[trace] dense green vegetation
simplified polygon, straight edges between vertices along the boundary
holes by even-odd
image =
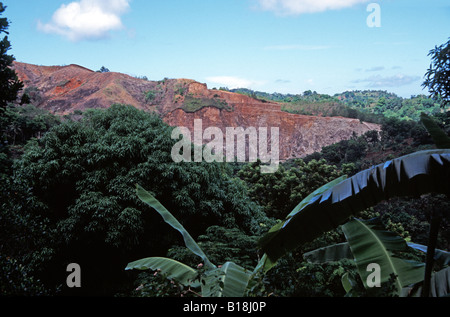
[[[323,233],[282,257],[269,271],[259,275],[259,263],[265,259],[258,244],[271,228],[280,228],[281,221],[302,201],[318,188],[344,175],[351,176],[372,166],[403,155],[435,147],[434,141],[416,115],[427,108],[432,120],[446,135],[450,135],[449,112],[437,111],[438,102],[422,96],[403,100],[395,106],[398,96],[379,92],[349,92],[333,97],[310,92],[299,95],[262,94],[246,91],[254,97],[285,102],[287,111],[320,111],[322,115],[343,115],[363,119],[371,118],[382,124],[381,135],[373,132],[325,147],[322,151],[301,159],[283,162],[275,174],[261,174],[259,162],[243,164],[211,163],[174,163],[170,152],[176,141],[171,138],[172,129],[157,115],[141,111],[129,105],[114,105],[104,110],[91,110],[59,118],[33,106],[33,95],[29,89],[19,101],[17,95],[21,85],[8,67],[0,69],[7,76],[6,82],[13,83],[0,97],[0,134],[0,295],[198,296],[199,292],[195,285],[181,282],[157,270],[144,271],[124,270],[129,263],[147,257],[168,257],[163,266],[177,261],[189,267],[188,272],[201,276],[209,273],[248,277],[248,272],[254,269],[257,274],[245,296],[344,296],[349,293],[342,281],[352,282],[351,293],[360,296],[393,296],[396,277],[384,282],[375,295],[366,291],[356,263],[345,256],[331,261],[313,261],[305,255],[320,248],[347,243],[361,244],[361,240],[353,241],[350,228],[370,222],[353,222]],[[363,220],[378,218],[381,226],[398,236],[395,240],[427,244],[432,211],[450,209],[447,197],[435,194],[392,199],[369,207],[357,214]],[[198,244],[193,246],[208,256],[208,262],[192,253],[193,241],[184,239],[171,227],[173,223],[155,213],[154,207],[137,195],[136,184],[140,185],[167,208]],[[66,266],[77,262],[82,268],[82,288],[68,288]],[[447,252],[450,244],[448,216],[440,221],[436,247]],[[396,249],[404,258],[425,263],[425,253],[414,250]],[[204,291],[214,294],[223,292],[223,279],[207,279],[212,288]],[[145,94],[148,101],[161,97],[160,87]],[[446,262],[436,262],[436,269],[448,268],[448,254]],[[7,49],[2,51],[1,59],[12,61],[13,57],[6,54]],[[0,18],[0,33],[7,28],[6,20]],[[217,268],[208,266],[209,261],[218,264],[229,263]],[[228,110],[225,105],[218,102],[212,105]],[[182,96],[185,92],[181,85],[178,92]],[[192,112],[200,105],[193,103]],[[5,10],[0,2],[0,14]]]
[[[429,52],[431,59],[430,67],[425,74],[425,80],[423,83],[423,87],[428,89],[431,97],[435,99],[442,100],[444,107],[450,103],[450,85],[449,81],[450,73],[450,37],[449,41],[436,47]]]
[[[41,247],[52,254],[39,265],[43,277],[53,271],[65,273],[61,264],[75,262],[84,267],[87,274],[85,292],[94,286],[103,289],[103,283],[114,283],[110,276],[119,277],[128,257],[136,256],[145,250],[157,253],[165,252],[176,240],[169,234],[165,234],[166,228],[146,213],[136,199],[133,188],[135,183],[141,183],[166,202],[171,209],[175,210],[185,224],[195,228],[193,232],[197,235],[203,233],[212,224],[230,228],[237,228],[248,234],[259,233],[259,224],[269,221],[256,204],[249,203],[242,183],[229,177],[224,166],[217,164],[175,164],[171,158],[171,150],[175,142],[171,137],[171,128],[155,115],[142,112],[130,106],[114,105],[106,111],[97,110],[86,112],[81,121],[66,121],[52,128],[43,138],[30,141],[24,149],[24,153],[14,164],[14,181],[25,185],[24,191],[32,187],[32,200],[27,200],[19,193],[8,202],[20,210],[20,214],[45,220],[49,227],[44,238],[51,240],[48,244],[36,246],[38,253]],[[23,255],[14,253],[23,249],[15,243],[15,248],[7,244],[6,254],[18,258]],[[9,229],[5,222],[17,222],[16,214],[9,214],[3,223],[6,227],[2,234],[8,235]],[[108,268],[97,268],[95,262],[108,259]]]
[[[11,48],[11,44],[8,39],[8,36],[4,36],[0,43],[0,75],[1,73],[0,82],[0,112],[6,107],[9,102],[15,101],[18,91],[23,88],[23,83],[19,81],[15,72],[11,68],[12,64],[14,60],[14,56],[7,54]],[[8,34],[9,22],[7,18],[3,17],[4,18],[0,18],[0,35],[4,33]],[[2,15],[7,8],[0,1],[0,15]]]
[[[409,98],[403,98],[391,93],[384,91],[375,91],[371,90],[363,91],[348,91],[332,96],[310,91],[306,91],[302,94],[291,94],[269,93],[254,91],[247,89],[234,89],[230,91],[244,94],[265,101],[274,101],[282,103],[282,110],[289,112],[307,115],[340,116],[359,119],[363,121],[379,123],[386,117],[407,120],[419,121],[421,112],[428,114],[435,115],[443,112],[442,107],[444,99],[440,96],[433,98],[424,95],[412,96]]]
[[[213,107],[221,110],[232,111],[233,109],[226,101],[218,98],[202,98],[191,96],[187,95],[189,96],[185,96],[184,101],[183,110],[187,112],[195,112],[203,108],[208,107]]]

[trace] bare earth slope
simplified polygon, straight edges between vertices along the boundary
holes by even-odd
[[[184,126],[193,131],[194,119],[202,119],[204,130],[208,127],[219,127],[225,135],[226,127],[256,127],[279,128],[280,140],[280,160],[301,157],[319,150],[323,147],[350,138],[353,134],[360,135],[370,130],[381,130],[378,125],[358,121],[360,120],[338,117],[322,117],[293,114],[281,111],[281,105],[258,100],[239,94],[212,89],[208,89],[206,85],[187,79],[167,79],[159,81],[149,81],[114,72],[102,73],[96,72],[77,65],[59,66],[39,66],[30,64],[15,62],[15,70],[25,86],[24,90],[31,96],[34,105],[59,115],[69,114],[77,110],[83,111],[90,108],[106,108],[115,103],[128,104],[142,110],[158,112],[170,126]]]

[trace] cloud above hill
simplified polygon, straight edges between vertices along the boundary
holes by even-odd
[[[261,81],[256,81],[238,77],[232,76],[212,76],[214,77],[210,77],[206,78],[206,80],[213,84],[214,84],[218,85],[222,87],[226,87],[230,89],[243,88],[250,88],[259,85],[263,84],[263,82]]]
[[[111,31],[119,30],[124,28],[120,17],[129,10],[129,4],[130,0],[81,0],[79,1],[74,1],[68,4],[64,4],[55,11],[50,22],[46,23],[38,22],[38,29],[44,32],[62,35],[72,41],[89,40],[95,40],[109,37]]]
[[[297,15],[302,14],[322,12],[330,10],[335,10],[347,8],[351,7],[355,5],[365,3],[367,3],[371,0],[256,0],[259,8],[266,11],[272,11],[278,14],[283,15]]]

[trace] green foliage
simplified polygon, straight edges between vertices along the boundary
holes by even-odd
[[[358,268],[359,273],[366,289],[374,288],[367,285],[367,282],[370,271],[368,272],[367,268],[370,264],[375,263],[380,266],[380,283],[385,283],[389,281],[391,274],[394,276],[395,294],[400,295],[402,289],[410,285],[420,282],[424,279],[424,264],[419,262],[407,261],[399,257],[394,255],[394,252],[406,252],[409,248],[405,240],[391,232],[385,230],[379,223],[378,219],[372,219],[367,221],[363,221],[359,219],[354,219],[343,225],[343,229],[350,246],[353,255]]]
[[[270,217],[281,219],[285,217],[299,202],[317,188],[342,175],[341,171],[337,170],[336,166],[327,164],[324,160],[312,160],[307,163],[301,159],[297,159],[288,166],[280,165],[279,169],[274,173],[270,174],[262,174],[260,168],[261,162],[259,161],[245,165],[238,173],[237,176],[246,182],[248,188],[249,196],[260,205],[264,207],[265,213]]]
[[[21,99],[20,105],[24,105],[29,104],[38,105],[40,104],[42,100],[42,96],[38,88],[33,86],[29,86],[24,89]]]
[[[392,231],[401,236],[407,241],[413,241],[416,243],[428,245],[428,236],[430,225],[429,221],[431,217],[431,212],[433,208],[441,210],[450,210],[450,203],[445,195],[435,195],[430,194],[419,197],[409,197],[405,199],[396,198],[381,203],[374,207],[374,212],[379,215],[384,224],[388,230]],[[442,249],[447,249],[450,242],[450,232],[448,229],[450,225],[450,219],[444,217],[440,225],[439,236],[437,242],[437,248]]]
[[[429,56],[431,56],[431,64],[425,75],[425,80],[423,86],[428,88],[430,93],[433,98],[442,98],[442,104],[444,108],[450,101],[450,85],[449,81],[450,75],[450,38],[447,43],[437,46],[429,52]]]
[[[0,130],[2,133],[2,138],[12,145],[21,144],[25,144],[30,139],[34,137],[40,137],[52,127],[60,123],[60,119],[46,111],[29,104],[21,106],[8,105],[4,110],[3,116],[0,120]]]
[[[407,120],[418,121],[422,112],[432,115],[440,114],[442,103],[442,98],[438,97],[433,99],[424,95],[412,96],[409,98],[403,98],[391,93],[384,91],[367,90],[363,91],[348,91],[332,96],[325,94],[320,94],[316,92],[306,91],[302,94],[289,94],[271,93],[273,94],[245,89],[233,89],[232,92],[240,93],[252,97],[261,101],[273,101],[281,103],[281,110],[288,112],[306,115],[329,116],[339,116],[358,119],[365,122],[382,123],[385,118],[394,118],[402,120]]]
[[[15,259],[14,259],[0,255],[0,296],[46,296],[51,294],[41,282],[29,274],[29,269]]]
[[[160,271],[164,272],[167,279],[172,279],[185,286],[189,286],[193,285],[198,286],[200,285],[196,282],[198,275],[197,271],[185,264],[180,262],[173,259],[161,257],[149,257],[128,264],[125,270],[147,270]]]
[[[421,137],[420,134],[424,134],[425,130],[422,125],[414,121],[404,121],[393,118],[388,118],[384,120],[382,126],[382,130],[381,141],[386,144],[398,144],[405,140],[412,139],[417,139]]]
[[[110,70],[104,66],[103,66],[96,72],[105,73],[111,72],[110,71]]]
[[[30,189],[25,184],[14,178],[12,172],[7,174],[0,174],[0,258],[2,262],[0,266],[0,279],[2,279],[2,295],[35,295],[54,294],[58,289],[58,285],[47,285],[37,277],[41,273],[45,264],[53,255],[52,241],[55,237],[47,219],[36,214],[42,206],[32,194]]]
[[[424,256],[420,256],[416,250],[420,250],[424,254],[428,252],[427,247],[419,244],[410,243],[393,232],[389,231],[381,222],[381,218],[373,218],[368,220],[353,219],[342,226],[348,242],[336,244],[310,251],[304,255],[308,262],[315,264],[328,264],[347,259],[354,261],[358,269],[358,275],[353,271],[349,271],[342,275],[342,284],[346,292],[346,296],[370,297],[379,296],[385,297],[400,296],[417,296],[423,292],[422,285],[426,280]],[[450,252],[435,249],[435,271],[431,276],[431,296],[447,296],[449,287],[448,270],[445,266],[449,264]],[[375,264],[379,265],[377,285],[368,285],[369,278],[374,283],[369,266]]]
[[[196,297],[200,296],[194,291],[196,290],[177,282],[173,279],[168,278],[167,274],[162,273],[160,270],[155,270],[157,271],[151,272],[144,271],[140,273],[136,279],[135,284],[135,289],[129,294],[124,294],[124,296],[141,297],[161,297],[165,298],[170,297]]]
[[[44,111],[39,110],[31,106],[15,106],[11,103],[16,101],[18,92],[23,86],[12,68],[14,57],[6,53],[11,47],[8,38],[4,37],[0,44],[0,293],[7,296],[30,295],[46,295],[50,293],[46,286],[38,279],[34,275],[52,252],[50,248],[36,249],[36,246],[46,242],[51,234],[46,220],[40,217],[36,217],[28,212],[32,210],[36,211],[41,206],[36,202],[28,187],[14,177],[13,163],[14,157],[21,155],[19,149],[10,145],[23,145],[29,138],[38,136],[48,130],[52,125],[57,124],[57,120]],[[7,33],[9,23],[6,18],[0,18],[0,33]],[[0,2],[0,15],[7,8]]]
[[[206,98],[196,97],[188,95],[189,96],[185,96],[184,101],[183,110],[187,112],[194,112],[198,111],[203,108],[208,107],[213,107],[221,110],[232,111],[233,111],[233,108],[224,100],[217,98]]]
[[[324,192],[319,191],[315,196],[310,198],[308,203],[293,214],[288,215],[282,224],[274,227],[259,241],[263,251],[267,254],[270,261],[274,262],[288,252],[296,249],[299,245],[312,240],[324,232],[331,230],[341,224],[352,215],[378,203],[388,198],[431,193],[449,194],[448,173],[450,154],[449,150],[432,150],[428,151],[420,151],[373,167],[335,184],[331,183],[325,187],[331,186]]]
[[[137,194],[140,199],[154,209],[164,220],[168,224],[178,231],[183,237],[184,242],[187,248],[204,262],[198,265],[199,270],[204,266],[204,270],[197,271],[184,264],[172,259],[156,257],[145,258],[128,264],[125,270],[145,270],[149,269],[162,271],[166,276],[185,286],[192,287],[200,287],[201,296],[206,297],[239,297],[243,296],[248,286],[251,276],[249,271],[233,262],[228,262],[218,267],[212,264],[204,252],[187,231],[171,213],[156,199],[141,186],[137,185]]]
[[[149,193],[139,185],[135,185],[137,186],[137,194],[140,199],[158,212],[167,224],[168,224],[178,231],[183,237],[184,243],[189,250],[196,255],[201,258],[205,265],[209,268],[214,268],[216,267],[212,264],[203,251],[188,232],[184,228],[180,222],[155,198]]]
[[[183,85],[183,84],[180,83],[175,86],[175,91],[173,92],[177,95],[184,95],[188,89],[188,88]]]
[[[309,263],[303,255],[312,250],[345,241],[345,238],[340,228],[336,228],[338,229],[327,232],[310,242],[302,245],[294,252],[286,253],[284,257],[278,260],[274,266],[269,265],[265,262],[266,269],[270,267],[270,271],[265,271],[257,288],[259,292],[264,291],[259,294],[265,296],[294,297],[341,297],[345,295],[340,279],[340,272],[352,272],[356,273],[356,267],[354,263],[345,259],[338,261],[327,263]]]
[[[367,114],[371,114],[378,118],[377,123],[381,123],[383,121],[383,117],[404,120],[418,121],[422,112],[432,115],[436,114],[440,112],[441,103],[439,99],[434,100],[424,95],[412,96],[409,98],[403,98],[399,97],[394,94],[383,91],[354,91],[352,92],[347,92],[337,95],[341,102],[354,109],[357,109]]]
[[[156,98],[157,92],[158,91],[150,90],[145,93],[145,100],[146,102],[150,102],[154,100]]]
[[[378,141],[377,137],[372,136],[373,132],[369,131],[365,135],[347,140],[344,140],[334,144],[327,146],[323,148],[320,154],[315,154],[308,157],[305,159],[308,161],[312,158],[317,158],[325,160],[327,163],[342,167],[344,164],[352,164],[359,163],[363,158],[366,155],[370,145],[375,145]],[[358,166],[354,165],[352,167],[348,165],[347,168],[351,168],[353,170],[358,170],[362,167],[358,164]],[[372,142],[371,144],[368,142]]]
[[[43,138],[30,142],[25,148],[24,154],[15,164],[15,178],[31,188],[34,204],[41,206],[32,210],[32,215],[48,219],[50,228],[56,231],[57,240],[42,246],[54,249],[58,258],[68,263],[75,262],[93,275],[86,277],[87,285],[81,289],[87,292],[103,292],[103,287],[112,293],[120,282],[120,274],[114,274],[129,258],[142,255],[166,253],[169,247],[178,242],[178,237],[166,232],[165,227],[157,217],[142,212],[147,208],[136,198],[132,189],[137,182],[152,188],[152,192],[174,210],[182,223],[192,228],[195,237],[203,233],[212,223],[229,228],[240,228],[243,232],[256,234],[262,230],[259,224],[268,220],[256,204],[249,202],[241,182],[232,180],[223,165],[202,163],[174,163],[171,157],[171,150],[176,141],[171,139],[172,128],[155,115],[143,112],[131,106],[115,105],[106,110],[93,110],[85,112],[81,121],[66,121],[52,128]],[[50,260],[43,275],[55,271],[65,274],[60,261]],[[107,268],[99,268],[94,265],[96,258],[110,262]],[[64,277],[55,275],[56,280]]]
[[[18,93],[23,87],[23,83],[19,81],[17,75],[11,66],[13,66],[14,56],[6,54],[10,50],[11,46],[6,35],[0,42],[0,179],[3,178],[3,173],[10,173],[11,158],[11,154],[8,142],[8,134],[13,134],[15,139],[16,133],[21,129],[12,122],[9,104],[16,101]],[[0,18],[0,34],[4,33],[8,34],[9,21],[5,18]],[[0,15],[4,13],[6,8],[1,1],[0,4]]]
[[[6,35],[0,42],[0,112],[0,116],[3,115],[2,111],[10,102],[14,102],[16,100],[18,92],[23,88],[23,83],[19,80],[15,71],[11,68],[15,59],[13,55],[8,55],[7,53],[11,48],[11,44]],[[5,18],[0,18],[0,34],[4,33],[8,34],[9,21]],[[4,13],[6,7],[0,1],[0,15]]]
[[[106,110],[93,110],[68,116],[62,122],[54,116],[33,106],[40,103],[41,96],[36,87],[27,87],[21,97],[19,106],[13,106],[22,87],[11,67],[14,57],[7,54],[10,44],[6,36],[0,43],[0,73],[8,80],[0,84],[0,134],[0,295],[39,295],[60,294],[107,295],[129,293],[133,282],[137,283],[131,296],[191,296],[223,294],[225,285],[246,285],[245,296],[344,296],[351,288],[354,295],[369,296],[354,262],[347,259],[319,264],[308,263],[302,255],[306,252],[345,241],[345,236],[340,228],[325,232],[286,255],[266,274],[260,270],[267,262],[267,255],[258,254],[257,240],[271,227],[276,231],[286,223],[274,220],[295,215],[304,205],[297,203],[306,197],[317,188],[342,175],[353,176],[359,171],[393,158],[433,146],[432,139],[418,119],[425,112],[443,132],[442,137],[450,135],[450,113],[442,110],[447,101],[444,78],[448,67],[448,43],[430,52],[433,58],[424,86],[430,88],[432,99],[422,95],[403,98],[384,91],[353,91],[331,96],[310,91],[295,95],[271,94],[244,89],[235,91],[263,101],[281,102],[283,110],[295,113],[328,116],[342,116],[382,124],[381,133],[371,132],[330,146],[303,159],[284,162],[275,174],[260,174],[260,162],[248,164],[173,163],[169,153],[175,141],[170,138],[172,129],[157,116],[139,111],[130,106],[116,105]],[[390,199],[363,211],[365,215],[379,215],[384,227],[408,241],[427,245],[431,209],[450,210],[447,196],[426,195],[419,198]],[[225,263],[224,267],[206,266],[202,262],[160,218],[149,212],[149,207],[137,198],[132,188],[139,182],[172,211],[182,226],[186,226],[211,263]],[[200,98],[187,94],[186,83],[165,79],[157,83],[143,97],[148,103],[159,104],[167,90],[175,93],[173,101],[185,101],[180,107],[192,113],[208,106],[231,112],[233,108],[220,98]],[[175,260],[187,264],[209,287],[181,282],[156,267],[165,268]],[[66,264],[78,262],[83,270],[83,289],[73,291],[65,289]],[[156,271],[137,274],[122,269],[129,261],[151,255],[154,259],[169,256],[161,262],[148,261]],[[448,257],[446,262],[435,261],[433,279],[436,295],[448,285]],[[446,251],[450,242],[449,219],[442,218],[436,247]],[[390,296],[398,276],[390,276],[377,295]],[[424,255],[418,252],[401,254],[411,260],[423,259]],[[0,17],[0,33],[7,32],[9,21]],[[0,15],[6,7],[0,2]],[[251,281],[246,280],[254,267]],[[301,232],[315,230],[310,226]]]
[[[223,263],[230,261],[250,270],[254,268],[258,261],[258,253],[257,242],[258,236],[247,235],[237,228],[228,228],[217,226],[212,226],[207,229],[205,233],[197,238],[198,244],[208,256],[213,263]],[[179,246],[175,246],[169,250],[167,256],[174,259],[187,264],[191,266],[195,266],[199,264],[198,258],[194,256],[186,248]]]
[[[313,297],[317,296],[322,297],[341,297],[345,296],[345,292],[342,286],[341,281],[342,275],[349,272],[353,272],[355,269],[354,264],[349,261],[343,260],[328,263],[326,264],[313,264],[305,262],[301,263],[300,267],[296,269],[296,280],[294,291],[290,296],[303,297]]]
[[[437,123],[431,118],[424,113],[422,113],[421,117],[421,121],[428,131],[432,137],[434,142],[435,143],[437,148],[450,148],[450,138],[445,131],[441,129]]]

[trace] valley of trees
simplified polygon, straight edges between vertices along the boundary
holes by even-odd
[[[437,277],[439,272],[448,272],[450,244],[448,182],[436,193],[413,194],[412,190],[404,197],[393,197],[359,210],[343,227],[337,224],[283,255],[276,264],[267,262],[260,242],[277,241],[270,235],[280,231],[285,218],[317,189],[343,176],[352,177],[376,165],[417,152],[441,148],[420,119],[422,112],[428,113],[431,120],[446,137],[450,135],[450,112],[444,110],[446,94],[439,93],[445,87],[436,82],[433,91],[438,94],[432,97],[418,96],[405,100],[387,92],[357,91],[330,96],[309,92],[299,95],[268,94],[239,90],[256,98],[284,103],[287,111],[312,114],[347,116],[380,123],[382,127],[380,135],[373,131],[329,146],[307,157],[283,162],[275,174],[261,174],[259,161],[247,164],[229,163],[173,163],[171,150],[176,141],[171,139],[172,129],[158,115],[144,112],[129,105],[116,104],[105,110],[94,109],[60,118],[35,107],[28,98],[17,99],[21,84],[10,67],[14,58],[7,54],[10,45],[6,36],[1,43],[0,112],[0,296],[54,296],[63,295],[137,297],[197,297],[203,294],[222,294],[228,279],[208,274],[208,263],[232,263],[215,272],[245,276],[261,263],[271,269],[254,275],[243,292],[244,297],[292,297],[397,296],[404,295],[394,274],[379,287],[369,289],[359,273],[359,262],[347,256],[320,261],[316,251],[331,246],[353,244],[351,230],[362,223],[384,238],[387,234],[398,243],[428,246],[430,239],[429,233],[435,210],[440,210],[435,257],[432,268],[434,285],[450,286],[450,279]],[[427,254],[418,248],[397,248],[394,255],[417,263],[428,263]],[[66,283],[69,263],[78,263],[82,271],[82,288],[69,288]],[[182,224],[183,229],[173,230],[174,220],[163,219],[156,211],[158,205],[153,196]],[[201,284],[187,283],[169,263],[185,270],[200,280]],[[156,269],[144,269],[142,262],[129,264],[149,257],[165,258],[159,262],[147,261]],[[190,251],[201,249],[208,257],[207,263]],[[8,21],[4,17],[0,21],[0,33],[7,31]],[[426,286],[420,278],[411,290]],[[206,280],[212,287],[206,291],[201,285]],[[186,238],[184,228],[199,245]],[[449,175],[448,160],[441,168]],[[136,183],[148,192],[138,191]],[[6,8],[0,2],[0,14]],[[361,222],[351,222],[354,216]],[[396,266],[400,277],[404,273]]]

